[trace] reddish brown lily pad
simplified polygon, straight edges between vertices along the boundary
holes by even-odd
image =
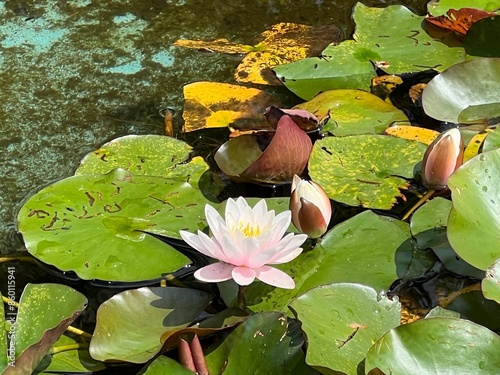
[[[265,149],[261,151],[259,140],[266,140],[271,132],[263,132],[263,135],[254,134],[250,135],[244,135],[231,139],[220,147],[215,156],[216,161],[221,170],[231,178],[237,181],[272,183],[286,183],[290,182],[294,174],[301,175],[306,167],[312,148],[312,142],[308,135],[287,115],[283,115],[278,122],[274,135]]]
[[[496,14],[479,9],[469,8],[462,8],[458,10],[452,8],[445,14],[437,17],[427,16],[426,21],[439,27],[453,31],[463,35],[465,35],[474,23],[481,19],[498,15]]]

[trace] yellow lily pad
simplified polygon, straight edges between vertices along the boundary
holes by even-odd
[[[415,126],[405,125],[393,125],[385,130],[385,134],[393,136],[400,138],[417,141],[428,145],[432,143],[433,141],[440,133],[434,130],[424,128]]]
[[[185,101],[183,114],[184,124],[183,131],[188,132],[208,128],[230,127],[231,130],[235,129],[242,130],[253,130],[257,129],[272,130],[271,126],[267,122],[263,114],[266,107],[273,105],[279,105],[276,99],[259,89],[243,87],[244,86],[223,83],[211,82],[197,82],[184,86],[184,95]]]

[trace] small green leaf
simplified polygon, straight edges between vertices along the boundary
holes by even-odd
[[[500,304],[500,259],[497,259],[486,271],[486,275],[482,282],[482,291],[484,296],[488,299],[493,300]]]
[[[166,375],[164,374],[173,375],[194,375],[195,373],[189,370],[173,359],[165,356],[159,356],[152,362],[147,367],[146,371],[141,373],[141,375]]]

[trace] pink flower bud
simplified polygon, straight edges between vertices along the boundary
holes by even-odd
[[[463,152],[464,146],[460,131],[456,128],[454,128],[442,133],[429,145],[424,155],[422,163],[422,176],[424,185],[430,189],[438,190],[447,189],[447,181],[451,174],[463,164]]]
[[[317,238],[323,235],[326,231],[328,227],[332,213],[331,204],[329,199],[326,193],[321,186],[314,182],[303,180],[295,174],[292,183],[292,191],[290,199],[290,209],[292,213],[292,222],[299,231],[306,234],[311,238]]]

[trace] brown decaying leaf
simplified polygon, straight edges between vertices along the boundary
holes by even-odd
[[[412,101],[415,105],[422,106],[422,93],[427,84],[423,83],[419,83],[419,84],[414,85],[410,88],[409,93],[409,95]]]
[[[262,109],[272,105],[279,105],[276,99],[262,90],[224,83],[210,82],[196,82],[184,86],[184,98],[185,100],[183,114],[184,123],[183,132],[189,132],[206,128],[211,128],[228,127],[240,130],[271,130],[271,128],[262,115]]]
[[[174,46],[187,48],[196,49],[203,52],[218,52],[228,54],[244,54],[248,52],[253,48],[252,46],[235,43],[229,41],[229,40],[223,38],[211,41],[195,40],[187,40],[181,39],[174,42]]]
[[[319,121],[317,117],[308,111],[300,109],[280,109],[274,106],[266,108],[264,114],[269,124],[275,129],[276,129],[278,123],[282,116],[286,114],[303,130],[307,132],[317,130]]]
[[[340,41],[340,31],[335,25],[328,25],[317,27],[291,23],[279,23],[261,34],[263,40],[258,46],[262,46],[261,50],[248,53],[238,67],[235,73],[235,78],[236,82],[275,85],[281,84],[274,74],[271,69],[279,65],[296,61],[313,56],[318,56],[325,49],[328,44]]]
[[[257,160],[241,174],[241,177],[250,180],[278,183],[281,182],[289,182],[295,174],[300,176],[305,169],[312,149],[312,142],[308,135],[301,129],[297,125],[288,115],[283,115],[278,122],[275,134],[268,146]]]
[[[470,8],[462,8],[458,10],[451,9],[444,15],[436,17],[426,15],[426,21],[439,27],[453,31],[463,35],[467,34],[468,31],[472,25],[474,23],[481,19],[489,17],[496,16],[497,14],[478,9]]]
[[[395,90],[397,86],[403,83],[403,79],[397,75],[382,75],[384,76],[379,76],[372,78],[371,84],[371,88],[370,92],[375,95],[384,100]]]

